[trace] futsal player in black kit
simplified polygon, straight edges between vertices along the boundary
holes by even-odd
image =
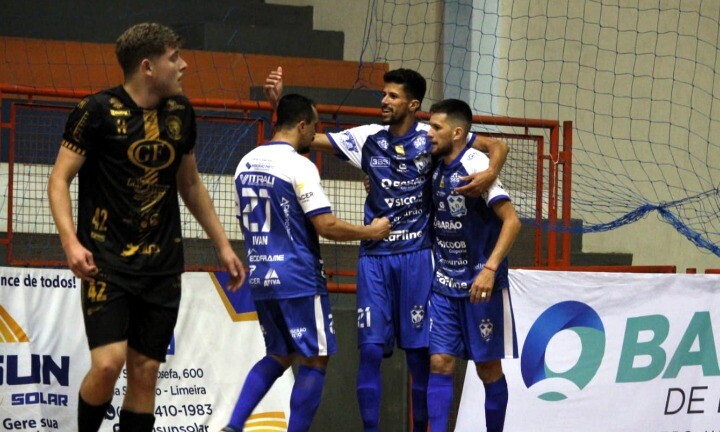
[[[178,194],[214,244],[221,263],[230,274],[229,289],[238,290],[245,277],[241,262],[231,248],[207,190],[200,179],[194,154],[196,131],[195,115],[188,99],[183,96],[182,80],[187,64],[180,55],[181,38],[172,30],[157,23],[143,23],[129,28],[116,41],[116,54],[124,75],[124,84],[84,98],[70,114],[55,165],[49,178],[48,192],[51,209],[70,268],[82,281],[82,308],[91,355],[91,366],[80,387],[78,406],[78,428],[80,432],[97,431],[112,399],[115,382],[127,362],[127,387],[120,414],[120,431],[144,432],[153,430],[156,381],[160,364],[164,360],[177,318],[181,294],[181,277],[184,267]],[[77,230],[73,222],[70,185],[76,174],[79,178]]]

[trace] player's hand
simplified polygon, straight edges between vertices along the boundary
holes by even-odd
[[[265,81],[264,92],[266,99],[270,102],[274,109],[276,109],[283,92],[282,71],[282,67],[278,67],[276,71],[271,71]]]
[[[228,247],[219,252],[219,258],[223,266],[228,273],[230,278],[227,284],[227,289],[231,292],[237,291],[242,285],[245,279],[245,271],[241,261],[234,252],[231,247]]]
[[[469,181],[469,183],[463,186],[454,189],[454,192],[468,196],[474,197],[478,197],[488,190],[493,183],[497,178],[497,172],[490,167],[486,170],[466,176],[460,178],[461,181]]]
[[[476,276],[470,289],[470,303],[488,302],[490,300],[495,280],[495,272],[487,268],[483,268],[480,273]]]
[[[390,233],[391,226],[388,218],[384,217],[374,219],[369,226],[372,228],[371,240],[381,240],[387,237]]]
[[[368,195],[370,192],[370,187],[371,189],[369,176],[365,175],[363,179],[363,185],[366,192]]]
[[[77,243],[67,248],[66,255],[69,267],[73,274],[84,281],[93,282],[99,270],[94,262],[93,254],[79,243]]]

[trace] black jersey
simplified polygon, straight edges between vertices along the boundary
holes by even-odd
[[[181,273],[184,266],[176,175],[183,155],[192,152],[196,136],[195,114],[188,100],[183,97],[165,98],[155,110],[140,109],[122,87],[118,86],[92,95],[82,100],[70,114],[61,145],[87,158],[79,173],[77,229],[80,242],[93,253],[96,263],[101,267],[125,273],[160,274]]]

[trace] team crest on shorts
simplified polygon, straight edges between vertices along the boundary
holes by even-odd
[[[411,315],[411,320],[413,327],[417,328],[421,328],[423,325],[425,314],[425,309],[423,305],[414,305],[410,313]]]
[[[493,331],[494,325],[490,319],[486,318],[487,319],[483,319],[479,325],[479,329],[482,337],[485,342],[489,342],[493,337]]]

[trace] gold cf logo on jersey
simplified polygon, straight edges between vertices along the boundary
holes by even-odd
[[[171,165],[175,158],[175,148],[167,142],[160,140],[150,140],[140,139],[129,146],[127,154],[131,162],[142,168],[153,171],[161,170]]]

